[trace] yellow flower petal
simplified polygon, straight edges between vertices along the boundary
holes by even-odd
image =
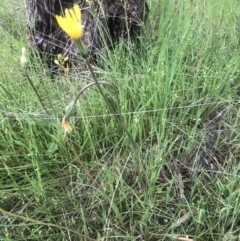
[[[69,65],[67,63],[65,68],[64,66],[64,73],[67,74],[69,73]]]
[[[70,57],[66,56],[63,61],[65,62],[69,60],[69,58]]]
[[[65,17],[63,17],[56,15],[56,19],[59,25],[62,29],[68,35],[73,39],[75,40],[79,40],[82,37],[83,33],[83,26],[81,23],[81,11],[79,6],[74,4],[73,9],[65,9]]]
[[[71,17],[73,23],[77,23],[78,22],[75,14],[73,10],[74,9],[69,9],[69,13]]]
[[[59,61],[62,59],[62,55],[60,54],[58,54],[57,57]]]
[[[60,64],[58,60],[54,60],[54,63],[59,66]]]
[[[65,19],[70,25],[70,21],[72,21],[72,18],[70,14],[69,9],[65,9]]]
[[[77,20],[79,22],[81,22],[81,11],[79,5],[75,4],[73,7],[74,12]]]
[[[68,28],[67,23],[63,17],[56,15],[56,19],[59,25],[64,31]]]

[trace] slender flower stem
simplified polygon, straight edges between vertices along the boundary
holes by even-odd
[[[83,93],[85,90],[94,85],[96,85],[96,82],[92,82],[88,84],[83,87],[79,92],[75,98],[74,102],[76,103],[79,98]],[[114,88],[116,88],[114,85],[108,82],[104,81],[98,81],[98,83],[104,85],[108,85]]]
[[[99,91],[108,107],[109,110],[113,115],[118,122],[119,124],[125,131],[134,149],[136,148],[136,145],[133,138],[131,134],[128,130],[124,123],[124,121],[121,114],[122,113],[116,114],[111,104],[104,93],[101,87],[101,85],[97,79],[95,74],[87,58],[86,59],[86,63],[96,84]],[[117,94],[117,91],[115,87],[113,88],[116,94]],[[119,100],[118,102],[118,107],[119,105]],[[111,85],[112,87],[114,86],[112,85]],[[119,110],[120,112],[120,107]]]
[[[49,113],[44,104],[43,103],[43,102],[34,85],[33,84],[33,83],[27,72],[26,68],[23,69],[24,73],[24,74],[28,81],[35,93],[41,105],[47,114],[49,114]]]

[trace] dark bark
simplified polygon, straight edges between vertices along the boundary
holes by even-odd
[[[64,56],[70,56],[72,59],[78,57],[78,53],[72,41],[58,26],[55,19],[55,15],[62,15],[65,8],[71,8],[76,1],[80,6],[82,10],[82,15],[83,25],[85,26],[83,39],[92,54],[101,55],[106,46],[112,46],[122,37],[134,37],[140,30],[148,11],[148,8],[145,0],[91,0],[87,2],[84,0],[77,1],[71,0],[28,0],[27,5],[27,14],[29,30],[32,43],[37,47],[39,51],[52,55],[55,55],[60,53]]]

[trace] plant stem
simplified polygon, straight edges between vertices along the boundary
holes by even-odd
[[[104,93],[100,85],[101,84],[97,79],[95,74],[88,60],[89,59],[86,59],[86,63],[96,84],[99,91],[108,107],[109,110],[113,115],[118,122],[119,124],[125,131],[135,151],[136,147],[136,145],[133,138],[131,134],[128,130],[124,123],[124,121],[121,114],[122,113],[116,114],[111,104]],[[114,90],[117,95],[117,91],[116,88],[111,85],[111,86]],[[119,105],[119,100],[118,102],[118,107]],[[120,107],[119,110],[120,112]]]
[[[27,72],[26,68],[23,69],[25,70],[23,70],[26,77],[28,81],[35,93],[41,105],[47,114],[49,114],[49,113],[44,104],[43,103],[43,102],[34,85],[33,84],[33,83]]]

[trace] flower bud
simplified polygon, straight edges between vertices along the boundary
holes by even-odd
[[[23,68],[27,67],[28,63],[28,61],[26,55],[26,48],[24,47],[22,47],[22,53],[20,61],[21,65],[22,69]]]

